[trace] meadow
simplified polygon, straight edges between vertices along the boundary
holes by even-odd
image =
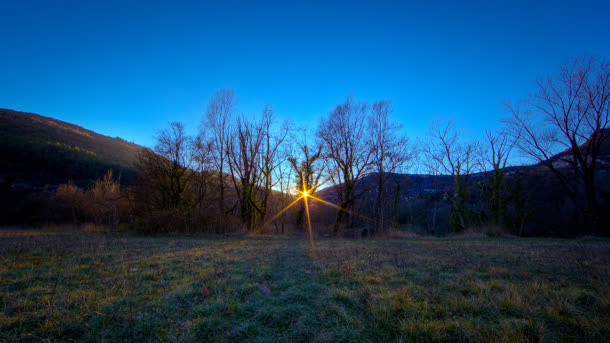
[[[610,241],[599,239],[582,240],[497,238],[317,239],[313,253],[308,239],[289,237],[178,235],[142,236],[125,233],[86,233],[78,231],[0,229],[0,342],[72,341],[127,342],[250,341],[254,342],[407,341],[483,341],[610,342],[610,310],[609,277]]]

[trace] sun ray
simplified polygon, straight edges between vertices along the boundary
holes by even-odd
[[[359,214],[355,212],[341,207],[337,205],[331,203],[324,200],[311,195],[307,196],[314,200],[325,204],[333,207],[339,210],[343,211],[347,213],[361,218],[367,221],[372,222],[373,222],[371,219],[363,215]]]
[[[307,193],[307,189],[305,180],[302,169],[301,171],[302,186],[303,191],[300,193],[304,195],[305,197],[305,203],[307,207],[307,200],[306,202]]]
[[[302,171],[301,170],[302,189],[303,190],[298,192],[301,193],[304,200],[306,215],[307,219],[309,236],[312,253],[312,257],[315,263],[316,259],[316,256],[312,230],[308,202],[308,198],[310,195],[306,186],[306,181]]]
[[[304,199],[305,207],[306,211],[306,215],[308,224],[309,235],[311,248],[312,250],[312,255],[314,262],[314,264],[317,258],[316,256],[315,249],[313,235],[311,224],[309,209],[307,196],[305,194]],[[306,193],[306,192],[307,191],[303,192]]]
[[[296,199],[279,212],[273,217],[265,223],[264,223],[262,227],[265,227],[276,219],[283,213],[286,211],[304,197],[302,194],[301,196]]]
[[[361,218],[372,223],[372,219],[342,207],[336,205],[312,195],[313,192],[317,189],[318,185],[316,185],[309,189],[307,189],[304,177],[302,176],[302,190],[290,188],[301,195],[265,223],[263,227],[267,225],[279,217],[283,213],[293,206],[303,198],[307,221],[309,237],[312,253],[312,257],[315,263],[317,258],[316,254],[310,215],[308,199],[309,198],[347,213]]]

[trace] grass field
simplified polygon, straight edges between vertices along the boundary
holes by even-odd
[[[252,237],[177,236],[142,237],[125,234],[98,234],[70,231],[0,230],[0,341],[221,341],[507,341],[587,341],[610,342],[610,307],[609,280],[610,240],[503,239],[432,239],[318,240],[314,257],[307,239]]]

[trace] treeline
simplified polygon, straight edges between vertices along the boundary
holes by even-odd
[[[315,138],[308,142],[306,132],[299,131],[287,122],[278,124],[272,106],[266,106],[258,118],[250,118],[244,115],[235,115],[236,100],[233,91],[222,89],[213,96],[201,122],[199,134],[195,137],[187,137],[182,123],[171,123],[169,128],[158,133],[154,151],[142,150],[137,164],[142,173],[142,180],[131,189],[137,229],[141,231],[179,228],[186,231],[205,229],[220,232],[237,229],[256,232],[272,229],[277,232],[304,227],[306,213],[302,203],[297,203],[291,211],[276,218],[276,214],[295,200],[299,191],[307,191],[310,197],[315,197],[320,185],[334,184],[340,188],[338,207],[330,233],[337,233],[355,226],[350,216],[354,202],[362,195],[356,184],[365,175],[375,172],[379,175],[378,194],[385,194],[386,178],[384,173],[405,171],[410,157],[406,138],[401,134],[399,125],[390,120],[391,103],[385,100],[377,101],[370,106],[349,97],[320,122]],[[382,231],[389,226],[383,219],[384,197],[378,197],[375,207],[379,213],[374,228]]]
[[[393,228],[411,227],[431,233],[460,232],[474,226],[486,226],[523,235],[530,220],[538,226],[545,214],[563,218],[572,225],[579,225],[579,233],[607,234],[603,224],[607,216],[602,210],[609,202],[605,182],[607,174],[601,172],[607,154],[610,66],[607,61],[594,58],[580,58],[565,64],[558,73],[538,81],[536,90],[528,99],[506,105],[510,116],[497,131],[487,131],[483,141],[469,140],[454,120],[433,122],[425,139],[410,142],[399,124],[390,118],[393,111],[391,100],[359,101],[350,96],[321,119],[313,133],[295,127],[289,122],[280,123],[272,107],[268,104],[257,117],[237,113],[237,98],[232,90],[221,89],[211,98],[194,137],[187,136],[184,124],[175,122],[157,133],[154,149],[140,151],[136,165],[140,172],[139,180],[126,189],[105,193],[98,184],[90,191],[90,201],[63,200],[74,204],[105,203],[98,199],[114,199],[124,204],[119,206],[101,205],[107,212],[90,210],[89,218],[105,218],[115,224],[123,220],[136,230],[142,232],[185,231],[229,232],[238,231],[280,233],[305,229],[307,218],[306,207],[302,199],[284,212],[305,190],[309,196],[308,206],[315,231],[321,234],[381,234]],[[562,204],[565,213],[558,213],[551,207],[534,208],[536,193],[557,195],[558,188],[571,205]],[[431,182],[417,193],[408,188],[419,187],[400,175],[413,170],[430,176]],[[516,156],[533,158],[537,165],[518,171],[506,169]],[[535,187],[535,177],[555,179],[553,192]],[[435,174],[450,178],[449,185],[438,183]],[[58,191],[58,196],[69,194],[69,184]],[[119,193],[115,198],[100,198],[99,194],[110,194]],[[110,175],[99,184],[112,181]]]

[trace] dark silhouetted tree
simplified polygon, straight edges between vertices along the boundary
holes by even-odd
[[[259,223],[262,225],[265,221],[269,207],[269,201],[275,187],[280,181],[275,175],[274,171],[285,159],[281,152],[285,141],[290,131],[289,125],[286,122],[281,129],[276,130],[274,123],[277,119],[271,105],[268,104],[264,107],[260,124],[258,128],[262,137],[261,150],[258,169],[260,173],[259,181],[257,185],[258,191],[260,195],[258,203],[259,215]]]
[[[344,103],[337,106],[328,116],[320,121],[317,134],[322,144],[322,153],[327,162],[327,172],[335,185],[340,185],[339,206],[346,211],[338,210],[332,232],[337,233],[343,224],[351,225],[349,219],[349,211],[352,207],[356,198],[356,184],[364,175],[373,169],[374,152],[367,140],[367,136],[370,132],[367,117],[367,105],[361,102],[356,102],[351,96],[346,99]]]
[[[226,214],[225,203],[226,184],[225,177],[228,168],[227,161],[227,156],[230,140],[230,127],[232,118],[237,102],[235,95],[233,90],[224,89],[220,89],[213,95],[208,104],[205,117],[203,118],[201,127],[202,131],[207,130],[200,135],[208,138],[211,143],[211,156],[217,176],[218,194],[218,214],[219,222],[217,226],[224,227],[224,219]]]
[[[526,100],[513,104],[507,104],[507,110],[513,115],[508,121],[514,136],[518,137],[516,145],[522,153],[548,168],[559,180],[567,194],[582,211],[588,228],[598,232],[602,225],[600,221],[599,191],[596,182],[601,147],[610,135],[607,128],[610,117],[610,61],[589,57],[575,59],[561,66],[558,73],[537,81],[537,91]]]
[[[398,123],[391,121],[390,115],[393,111],[391,101],[389,100],[382,100],[375,102],[372,106],[369,118],[369,131],[367,134],[370,140],[368,143],[372,150],[372,169],[376,174],[376,194],[374,217],[375,215],[375,230],[380,231],[384,229],[386,225],[384,216],[389,196],[388,192],[390,187],[388,178],[392,173],[403,172],[406,165],[412,156],[412,151],[409,149],[407,137],[400,132],[402,127]],[[394,195],[395,203],[395,208],[400,197],[400,183],[394,187],[396,191]]]
[[[261,157],[261,153],[264,136],[262,127],[260,123],[248,119],[242,115],[237,121],[232,131],[231,139],[228,143],[227,158],[229,169],[232,176],[232,182],[238,198],[239,214],[243,228],[249,231],[253,230],[256,224],[257,214],[254,212],[263,213],[257,203],[257,191],[256,186],[259,181],[260,176],[259,161]]]
[[[307,190],[310,195],[315,195],[323,172],[323,166],[321,166],[321,156],[322,148],[320,147],[312,153],[306,143],[299,145],[299,157],[295,156],[288,158],[294,172],[295,178],[295,188],[301,191]],[[297,226],[302,227],[305,217],[304,208],[299,207],[296,217],[296,222]]]
[[[447,174],[453,177],[452,193],[450,197],[451,203],[451,221],[450,232],[458,232],[464,230],[473,223],[473,214],[468,205],[469,193],[467,188],[470,175],[476,166],[477,148],[476,144],[463,142],[463,132],[455,126],[453,119],[448,121],[437,121],[433,122],[429,130],[429,140],[422,148],[425,163],[431,168],[438,168],[440,174]]]
[[[189,181],[195,174],[189,170],[192,160],[191,150],[189,149],[190,139],[186,136],[184,126],[177,122],[171,122],[168,129],[159,131],[156,140],[155,151],[148,149],[142,149],[139,154],[136,163],[141,175],[140,182],[132,187],[132,196],[136,214],[141,222],[138,229],[149,231],[164,231],[191,230],[190,214],[195,202],[193,195],[189,190]]]
[[[487,180],[486,190],[491,218],[492,223],[501,227],[503,224],[506,209],[505,188],[505,169],[513,147],[515,139],[511,137],[506,129],[502,129],[495,132],[486,129],[486,147],[481,150],[481,161],[484,170],[492,171]]]

